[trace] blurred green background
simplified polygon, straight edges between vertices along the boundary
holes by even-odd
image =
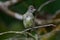
[[[2,32],[12,30],[20,31],[24,29],[24,27],[22,21],[16,20],[18,19],[12,18],[12,17],[7,15],[2,11],[0,9],[0,32]],[[21,0],[23,1],[9,7],[9,9],[15,12],[17,12],[23,14],[26,12],[29,5],[34,5],[37,10],[39,6],[43,3],[49,0]],[[56,0],[56,1],[49,4],[42,9],[52,14],[54,14],[56,11],[60,9],[60,0]],[[0,36],[0,40],[3,40],[7,38],[12,36],[13,35],[17,35],[15,34],[8,34]],[[8,0],[0,0],[0,1],[4,1],[3,2]],[[60,40],[60,39],[57,38],[56,40]],[[54,40],[56,38],[55,36]],[[59,36],[59,35],[58,34],[58,36]]]

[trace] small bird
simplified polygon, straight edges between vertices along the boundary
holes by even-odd
[[[26,29],[27,28],[32,27],[32,26],[34,22],[34,18],[33,14],[36,10],[33,5],[31,5],[28,7],[28,11],[23,15],[23,23]]]

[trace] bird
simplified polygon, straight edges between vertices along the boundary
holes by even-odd
[[[27,12],[23,15],[23,23],[25,28],[28,28],[33,26],[34,22],[34,18],[33,14],[36,10],[33,5],[30,5],[28,8]]]

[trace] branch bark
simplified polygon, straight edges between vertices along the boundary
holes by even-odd
[[[10,0],[5,2],[4,1],[4,5],[7,7],[10,7],[8,6],[13,5],[23,0]]]
[[[10,33],[22,34],[25,32],[27,32],[29,30],[35,29],[43,27],[52,26],[50,25],[56,26],[52,24],[50,24],[48,25],[37,26],[32,28],[28,28],[22,31],[9,31],[1,33],[0,34],[1,35],[5,34]]]

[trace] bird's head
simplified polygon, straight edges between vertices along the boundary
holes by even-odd
[[[35,11],[36,11],[36,10],[33,5],[31,5],[28,7],[28,11],[32,13]]]

